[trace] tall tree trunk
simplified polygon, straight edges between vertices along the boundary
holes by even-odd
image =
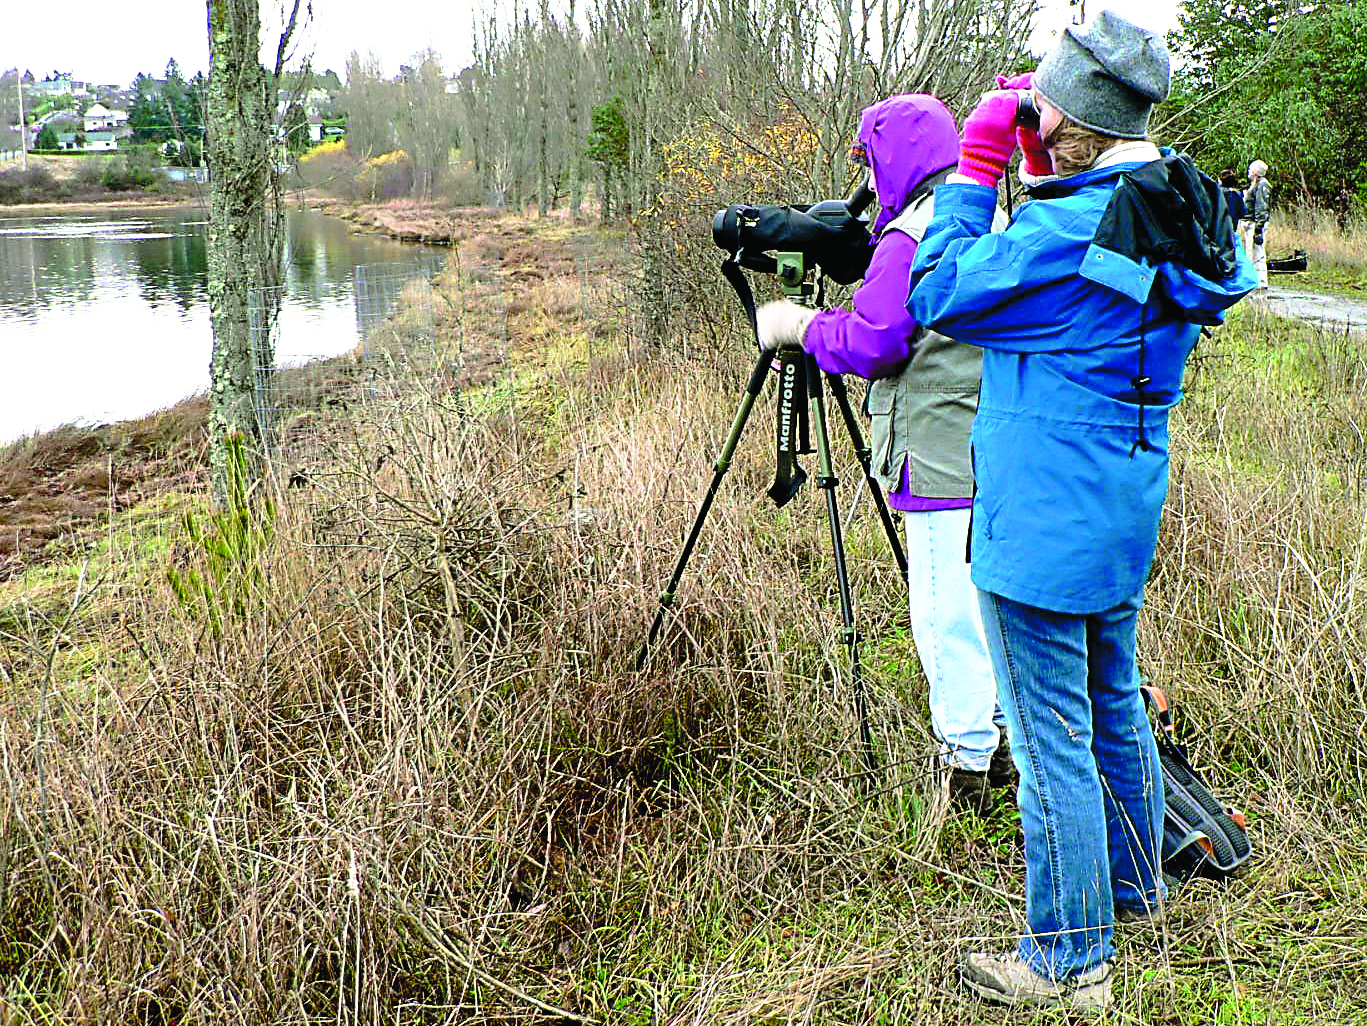
[[[669,101],[665,79],[665,68],[667,39],[666,14],[672,10],[666,6],[667,0],[649,0],[649,22],[647,32],[647,56],[644,113],[644,144],[638,184],[639,209],[654,210],[659,193],[664,129],[665,106]],[[668,324],[668,311],[665,284],[668,275],[658,225],[650,225],[642,230],[643,279],[642,295],[645,317],[645,334],[648,345],[657,346],[663,344]]]
[[[252,457],[251,479],[259,475],[263,453],[261,425],[256,414],[258,370],[270,368],[274,362],[269,330],[279,304],[270,288],[279,282],[282,210],[279,203],[270,132],[274,80],[260,62],[260,20],[257,0],[207,0],[210,70],[206,95],[206,157],[211,170],[211,204],[208,237],[208,290],[213,336],[209,427],[214,500],[221,508],[242,498],[231,494],[228,438],[240,435]],[[260,305],[255,332],[249,309],[256,291]]]

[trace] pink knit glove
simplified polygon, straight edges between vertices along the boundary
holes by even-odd
[[[1052,160],[1037,130],[1018,126],[1016,130],[1016,138],[1023,153],[1026,172],[1035,177],[1054,175]],[[1033,89],[1033,72],[1028,72],[1008,78],[1000,75],[996,77],[998,88],[1025,91]]]
[[[1018,101],[1017,91],[1011,90],[995,90],[984,94],[976,108],[965,121],[962,132],[961,156],[957,172],[981,184],[995,188],[1017,145],[1015,130]]]

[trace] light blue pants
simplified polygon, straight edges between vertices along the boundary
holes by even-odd
[[[1156,908],[1166,893],[1159,866],[1165,801],[1157,748],[1139,690],[1134,641],[1143,594],[1099,614],[1075,615],[1042,610],[982,591],[982,611],[1020,775],[1018,802],[1024,831],[1028,931],[1020,942],[1019,954],[1036,972],[1055,980],[1069,979],[1113,957],[1112,933],[1117,907],[1142,913]]]
[[[976,771],[985,771],[1006,723],[997,705],[992,665],[984,636],[977,589],[971,582],[965,555],[970,509],[904,513],[908,563],[908,590],[911,625],[918,656],[929,683],[931,723],[942,742],[945,761],[950,765]]]

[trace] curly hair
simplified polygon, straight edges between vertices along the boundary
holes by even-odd
[[[1090,169],[1105,152],[1125,140],[1100,133],[1082,126],[1065,116],[1051,134],[1054,171],[1061,176],[1068,176]]]

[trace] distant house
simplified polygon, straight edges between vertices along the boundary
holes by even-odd
[[[322,107],[326,106],[331,100],[331,95],[327,90],[314,87],[297,96],[292,89],[279,89],[277,95],[277,118],[283,118],[290,105],[298,102],[308,117],[316,117]]]
[[[114,131],[124,128],[128,120],[128,114],[121,110],[111,110],[97,102],[86,110],[84,116],[84,127],[87,133],[105,131]]]
[[[97,131],[87,131],[86,136],[85,151],[103,151],[114,150],[118,148],[114,132],[110,130]]]
[[[73,88],[71,75],[59,75],[48,77],[39,82],[34,83],[33,88],[40,91],[49,96],[71,95]]]
[[[58,144],[58,148],[62,150],[82,150],[84,143],[84,137],[81,133],[69,132],[57,133]]]

